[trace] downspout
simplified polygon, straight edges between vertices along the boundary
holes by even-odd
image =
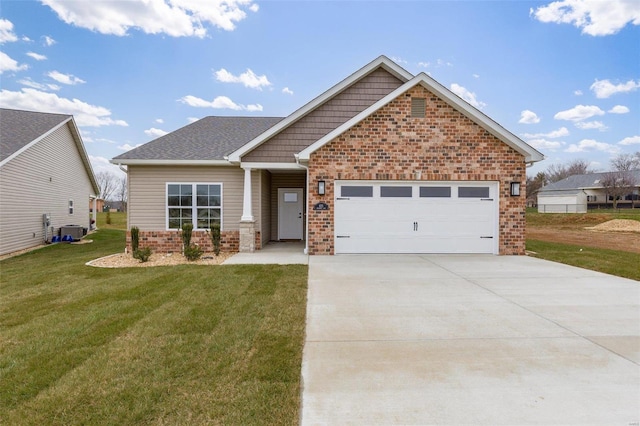
[[[127,228],[130,228],[129,221],[129,211],[130,211],[128,203],[128,198],[130,194],[129,188],[129,184],[130,182],[128,178],[128,169],[122,166],[122,164],[118,164],[119,169],[127,175],[127,181],[126,179],[127,187],[127,206],[126,210],[127,216]]]
[[[309,167],[302,164],[301,165],[298,154],[293,154],[297,165],[305,169],[306,171],[306,191],[305,214],[305,243],[304,254],[307,255],[309,254],[308,242],[309,220],[308,208],[309,196]]]

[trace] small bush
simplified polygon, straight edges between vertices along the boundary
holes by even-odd
[[[107,211],[106,218],[106,224],[111,224],[111,216],[110,211]]]
[[[191,261],[195,261],[199,259],[202,255],[203,251],[199,246],[195,245],[188,245],[190,246],[185,246],[184,251],[184,255],[187,260]]]
[[[132,227],[131,228],[131,239],[132,251],[134,254],[137,250],[138,252],[139,244],[139,228],[135,226],[134,226]]]
[[[221,238],[220,229],[220,224],[218,223],[214,223],[211,225],[210,234],[213,246],[213,251],[216,256],[218,256],[220,252],[220,242]]]
[[[191,223],[184,223],[182,226],[182,230],[181,235],[183,242],[184,247],[186,250],[186,248],[191,246],[191,241],[193,226]]]
[[[144,247],[146,248],[138,249],[133,251],[133,257],[136,259],[140,260],[141,263],[147,262],[149,259],[152,253],[152,251],[150,247]]]

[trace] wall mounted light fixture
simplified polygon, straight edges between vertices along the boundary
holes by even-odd
[[[319,182],[318,180],[318,195],[325,195],[325,182],[324,180],[320,180]]]
[[[520,182],[511,182],[510,185],[510,195],[513,196],[519,196],[520,194]]]

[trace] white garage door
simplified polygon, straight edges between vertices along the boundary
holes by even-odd
[[[498,182],[436,182],[336,181],[335,218],[335,253],[498,253],[497,234],[498,196]]]

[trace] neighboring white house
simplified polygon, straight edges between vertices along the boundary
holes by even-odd
[[[65,225],[77,225],[86,229],[91,228],[90,205],[87,201],[96,199],[100,192],[78,129],[72,116],[6,109],[0,109],[0,255],[39,245],[47,241]],[[48,216],[48,224],[45,224],[44,214]]]
[[[586,213],[588,208],[612,206],[613,201],[611,195],[607,193],[607,189],[603,187],[602,183],[607,176],[607,172],[578,175],[574,175],[560,181],[549,184],[540,189],[537,195],[539,213]],[[618,202],[618,207],[632,207],[640,198],[640,170],[625,172],[635,184],[634,188]]]

